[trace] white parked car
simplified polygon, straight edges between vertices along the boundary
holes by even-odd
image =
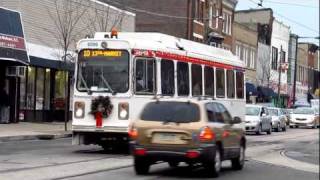
[[[270,116],[271,114],[272,120],[272,127],[276,132],[280,132],[282,129],[282,131],[286,131],[286,116],[280,108],[276,108],[270,107],[268,109]]]
[[[260,134],[263,132],[267,132],[267,134],[271,134],[272,130],[272,126],[271,117],[268,112],[268,110],[266,107],[258,105],[246,105],[245,127],[247,133],[248,132],[255,132],[256,134]]]
[[[305,126],[314,128],[319,127],[319,114],[318,110],[315,109],[310,107],[301,107],[294,109],[292,114],[290,116],[290,128],[298,127],[301,126]]]

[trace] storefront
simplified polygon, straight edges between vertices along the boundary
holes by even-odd
[[[25,67],[29,64],[29,59],[26,48],[26,43],[24,37],[23,29],[21,21],[21,17],[19,12],[9,10],[4,8],[0,8],[0,71],[0,123],[13,123],[18,122],[19,110],[20,84],[20,77],[24,76]]]
[[[64,114],[66,99],[66,93],[65,89],[66,87],[70,88],[73,71],[73,64],[54,59],[62,59],[57,56],[51,56],[58,50],[38,45],[28,43],[28,47],[30,60],[30,65],[26,68],[25,76],[20,79],[20,97],[19,116],[21,121],[39,121],[43,122],[60,121],[64,121]],[[69,78],[65,78],[67,73]],[[46,52],[46,54],[40,53],[42,52]]]

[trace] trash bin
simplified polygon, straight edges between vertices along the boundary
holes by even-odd
[[[9,123],[10,115],[10,107],[8,106],[1,106],[0,109],[0,123]]]

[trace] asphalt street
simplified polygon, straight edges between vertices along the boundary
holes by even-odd
[[[93,179],[97,180],[102,179],[165,179],[208,179],[201,167],[197,167],[191,168],[183,164],[177,168],[169,168],[166,163],[161,163],[152,167],[149,175],[143,176],[139,176],[135,175],[132,165],[132,159],[130,155],[113,152],[105,152],[98,146],[72,146],[70,137],[65,139],[49,140],[25,141],[0,143],[0,180],[43,179],[69,179],[73,180],[88,179]],[[241,171],[231,171],[229,162],[225,162],[221,175],[218,179],[232,179],[247,180],[251,179],[296,180],[314,180],[319,179],[319,129],[288,129],[287,132],[272,133],[272,135],[247,135],[248,143],[248,147],[246,152],[247,158],[245,168]]]

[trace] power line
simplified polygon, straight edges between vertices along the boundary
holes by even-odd
[[[319,31],[313,29],[301,23],[291,19],[292,18],[289,18],[281,14],[276,12],[273,10],[274,13],[283,18],[297,25],[299,25],[299,26],[309,30],[310,31],[317,33],[319,33]],[[248,0],[251,2],[259,6],[260,7],[265,7],[261,4],[263,3],[258,3],[252,0]]]
[[[276,1],[264,0],[264,2],[278,4],[287,5],[300,7],[311,8],[317,9],[320,7],[316,6],[304,5],[303,4],[293,3],[280,2]]]
[[[165,17],[178,19],[195,20],[199,20],[203,19],[204,20],[208,20],[212,18],[223,18],[220,16],[214,16],[207,18],[192,18],[184,16],[179,16],[171,15],[160,13],[153,12],[146,10],[135,8],[129,6],[125,6],[128,9],[132,11],[134,11],[147,14],[161,17]],[[120,6],[123,6],[123,5],[117,2],[113,2],[112,0],[112,4],[116,4]],[[111,1],[106,0],[109,2]]]

